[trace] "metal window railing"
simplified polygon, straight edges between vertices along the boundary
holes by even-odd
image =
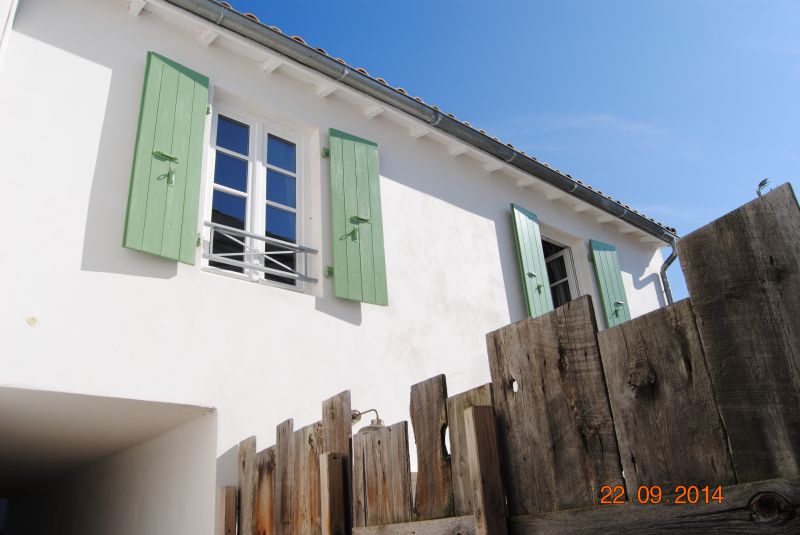
[[[203,258],[213,262],[241,268],[250,272],[258,272],[278,277],[312,283],[316,283],[318,279],[308,276],[308,269],[309,265],[308,254],[316,254],[317,250],[262,235],[255,234],[221,224],[206,221],[203,225],[210,229],[210,234],[207,250],[203,254]],[[227,239],[231,245],[236,244],[238,250],[231,252],[214,252],[214,246],[217,236],[221,236]],[[294,266],[290,266],[287,258],[294,256]],[[237,257],[244,260],[236,260]]]

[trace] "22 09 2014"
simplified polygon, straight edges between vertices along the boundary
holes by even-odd
[[[643,485],[638,487],[634,502],[640,504],[658,504],[662,503],[675,504],[700,504],[723,503],[724,499],[722,486],[675,485],[670,491],[664,491],[661,485]],[[626,503],[626,492],[623,485],[603,485],[600,490],[600,505],[620,505]]]

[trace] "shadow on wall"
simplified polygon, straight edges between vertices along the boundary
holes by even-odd
[[[24,1],[19,9],[15,23],[15,31],[73,54],[107,68],[112,71],[101,135],[89,198],[81,263],[81,270],[160,278],[171,278],[177,274],[177,266],[175,262],[124,249],[122,243],[133,152],[144,72],[145,54],[118,45],[96,46],[101,41],[113,42],[122,37],[109,34],[103,39],[86,39],[85,33],[75,29],[84,27],[102,33],[109,10],[115,10],[122,6],[109,5],[77,10],[68,2],[48,3],[47,9],[58,13],[29,23],[34,14],[25,9]],[[147,31],[146,25],[137,25],[136,31]],[[128,24],[138,23],[132,16]]]
[[[177,275],[177,262],[123,248],[122,243],[137,120],[137,107],[144,74],[145,58],[141,57],[141,68],[131,70],[142,74],[141,79],[125,79],[121,73],[129,73],[131,69],[116,69],[111,65],[112,75],[95,169],[88,205],[81,269],[85,271],[105,272],[168,279]],[[128,152],[120,151],[118,147],[131,147]]]
[[[324,297],[315,297],[315,310],[356,326],[362,325],[362,316],[361,303],[338,298],[334,295],[333,286],[329,279],[322,282]]]

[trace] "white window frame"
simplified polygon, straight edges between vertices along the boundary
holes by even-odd
[[[562,257],[564,258],[566,277],[557,281],[550,281],[548,277],[548,291],[552,291],[552,287],[557,284],[567,281],[570,293],[571,301],[576,299],[580,296],[577,275],[573,258],[571,247],[548,237],[542,235],[541,240],[563,248],[562,250],[549,256],[545,257],[545,270],[547,264],[552,260]]]
[[[208,165],[206,172],[207,187],[205,188],[204,221],[211,221],[214,190],[246,198],[245,217],[245,231],[254,234],[265,235],[266,205],[295,213],[295,245],[305,246],[305,239],[308,234],[304,212],[307,204],[305,186],[305,171],[306,137],[286,126],[258,115],[245,112],[221,104],[213,105],[210,133],[207,148]],[[249,126],[247,191],[245,196],[238,190],[215,184],[214,179],[217,151],[243,160],[243,155],[216,145],[217,128],[220,115]],[[296,205],[294,209],[266,199],[267,168],[295,178]],[[204,271],[300,292],[309,292],[311,283],[296,279],[294,285],[264,278],[264,273],[251,269],[246,269],[241,273],[211,266],[205,257],[201,265]],[[295,158],[296,173],[267,164],[266,159],[269,134],[294,144],[296,148]],[[203,251],[208,254],[211,249],[211,228],[203,227]],[[245,238],[244,242],[250,247],[264,243],[252,238]],[[302,266],[303,255],[297,254],[297,267]],[[307,267],[315,264],[307,257]]]

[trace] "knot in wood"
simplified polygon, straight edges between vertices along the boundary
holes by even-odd
[[[751,519],[755,524],[768,525],[781,525],[794,517],[795,512],[789,501],[783,496],[774,492],[766,491],[757,493],[750,501],[749,506],[751,513]]]
[[[637,355],[632,361],[629,367],[629,384],[633,390],[651,389],[657,380],[656,374],[650,365],[646,357]]]

